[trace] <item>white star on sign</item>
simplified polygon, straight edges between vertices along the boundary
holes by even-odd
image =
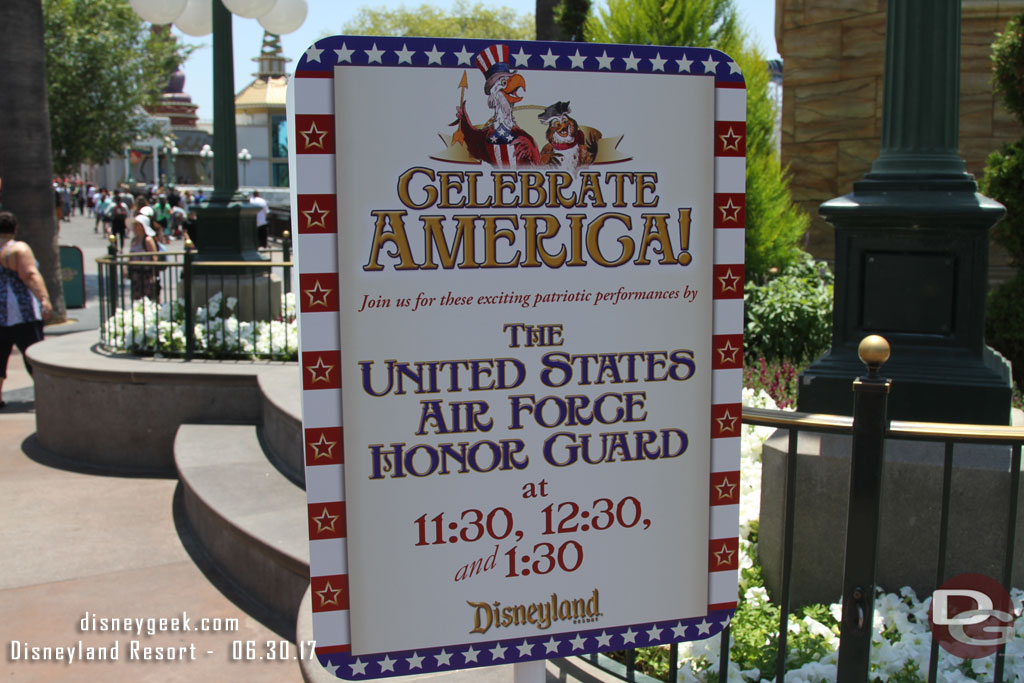
[[[335,665],[329,662],[324,665],[324,669],[328,671],[332,676],[337,676],[337,671],[339,667],[338,665]]]
[[[661,639],[662,629],[657,628],[656,626],[652,626],[647,632],[648,640],[649,642],[653,642]]]
[[[571,62],[571,68],[583,69],[585,61],[587,57],[580,54],[579,50],[577,48],[576,54],[572,56],[568,56]]]
[[[418,668],[422,668],[422,664],[424,657],[418,655],[415,651],[407,660],[410,670]]]
[[[370,50],[365,50],[368,57],[368,63],[374,63],[374,62],[382,64],[382,56],[384,53],[384,51],[378,49],[375,42]]]
[[[471,64],[470,60],[472,56],[472,53],[468,52],[464,45],[459,52],[452,53],[457,57],[457,64],[462,65],[469,65]]]
[[[555,653],[559,650],[560,643],[552,637],[548,641],[544,643],[545,649],[545,654]]]
[[[679,73],[689,73],[693,62],[694,61],[687,58],[684,53],[681,59],[675,60],[679,64]]]
[[[575,638],[569,641],[573,645],[572,650],[582,650],[585,645],[586,639],[579,634]]]
[[[488,651],[491,652],[492,660],[504,659],[505,653],[508,648],[502,647],[497,643],[494,648]]]
[[[320,62],[320,57],[324,50],[316,48],[315,45],[312,45],[306,50],[305,55],[308,62]]]
[[[730,61],[728,64],[730,70],[730,74],[740,74],[741,70],[738,64],[734,61]]]
[[[686,635],[687,626],[680,622],[672,629],[673,633],[673,637],[680,639],[685,639]]]
[[[705,73],[710,74],[715,74],[717,67],[718,63],[716,63],[711,55],[709,55],[708,59],[700,63],[704,66],[703,67]]]
[[[710,635],[710,630],[712,625],[705,619],[703,619],[700,624],[697,625],[698,635]]]
[[[478,662],[478,657],[479,651],[475,650],[471,645],[463,654],[465,662]]]
[[[517,54],[512,55],[515,60],[517,67],[523,67],[528,66],[529,59],[533,56],[528,54],[526,54],[522,46]]]
[[[664,72],[664,66],[667,60],[663,58],[660,58],[660,52],[656,54],[655,58],[650,58],[649,60],[652,64],[652,71],[659,71]]]
[[[396,52],[398,59],[398,64],[406,63],[411,64],[411,59],[415,52],[408,50],[406,45],[403,43],[402,49]]]
[[[434,656],[438,666],[450,666],[450,659],[453,653],[447,653],[443,648],[441,652]]]
[[[517,646],[517,649],[520,657],[527,657],[532,655],[532,651],[534,646],[525,640],[521,645]]]
[[[555,68],[557,62],[558,56],[553,54],[550,47],[546,55],[540,55],[544,63],[542,68]]]
[[[596,639],[599,647],[610,647],[610,643],[612,636],[606,633],[606,631],[602,631],[601,635],[597,636]]]
[[[362,661],[357,659],[354,663],[350,665],[350,669],[353,675],[365,675],[368,662]]]
[[[346,46],[344,42],[340,49],[335,50],[339,63],[348,62],[346,63],[351,63],[351,58],[354,51],[355,50],[349,49]]]
[[[432,51],[425,52],[428,58],[428,64],[436,64],[441,65],[442,58],[445,53],[437,50],[436,44],[432,46]]]
[[[624,58],[626,65],[626,69],[627,71],[631,69],[638,72],[638,64],[641,58],[636,58],[631,50],[629,57]]]
[[[386,671],[394,671],[394,665],[398,660],[391,659],[389,655],[385,655],[387,656],[379,662],[382,673]]]
[[[638,633],[629,628],[627,631],[621,634],[624,644],[630,644],[635,643],[635,640]]]
[[[606,51],[603,51],[602,56],[596,58],[599,63],[599,69],[611,69],[611,62],[615,59],[612,57],[608,57]]]

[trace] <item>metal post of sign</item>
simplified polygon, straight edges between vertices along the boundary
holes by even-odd
[[[546,679],[546,660],[534,660],[536,661],[514,663],[513,667],[514,673],[514,683],[543,683]]]

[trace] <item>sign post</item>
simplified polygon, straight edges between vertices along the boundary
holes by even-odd
[[[543,659],[711,637],[725,626],[736,605],[744,230],[745,90],[739,68],[726,54],[703,48],[338,36],[320,40],[305,52],[293,79],[297,248],[300,273],[300,335],[314,633],[318,658],[327,670],[344,679],[365,679],[478,666],[540,661],[527,671],[543,671]]]

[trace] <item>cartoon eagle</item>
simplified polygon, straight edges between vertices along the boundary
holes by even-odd
[[[492,45],[479,53],[474,61],[485,78],[484,92],[494,115],[482,129],[472,126],[463,102],[456,109],[456,122],[470,156],[498,167],[532,166],[540,164],[540,154],[536,143],[531,136],[516,123],[514,116],[514,106],[523,99],[526,84],[523,76],[509,67],[509,48],[505,45]]]
[[[548,127],[546,135],[548,142],[541,151],[541,164],[555,166],[567,171],[573,172],[592,164],[597,155],[599,134],[595,130],[586,139],[577,121],[571,117],[570,102],[556,102],[538,115],[539,120]]]

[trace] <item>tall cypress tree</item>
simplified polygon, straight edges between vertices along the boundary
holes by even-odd
[[[587,39],[599,42],[713,47],[731,55],[742,68],[747,85],[746,244],[747,279],[760,282],[775,268],[782,269],[796,261],[800,254],[799,241],[807,229],[808,217],[791,202],[787,175],[778,158],[774,136],[776,107],[770,94],[770,74],[765,59],[756,49],[749,47],[740,27],[733,0],[608,0],[607,7],[591,17],[587,26]]]

